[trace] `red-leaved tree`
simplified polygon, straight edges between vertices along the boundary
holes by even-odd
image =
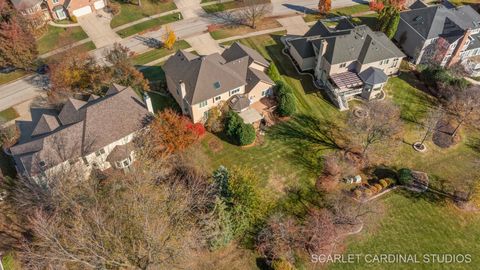
[[[318,7],[320,13],[323,14],[327,14],[331,9],[331,0],[319,0]]]
[[[0,0],[0,67],[13,66],[13,67],[25,69],[31,67],[38,54],[36,47],[35,39],[29,27],[28,21],[13,8],[9,1],[5,0]]]

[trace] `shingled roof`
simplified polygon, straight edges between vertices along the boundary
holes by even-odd
[[[183,82],[185,86],[187,102],[193,105],[231,90],[242,86],[246,86],[247,92],[251,85],[261,81],[272,84],[275,84],[261,71],[257,72],[254,67],[249,66],[254,62],[265,67],[270,64],[256,51],[241,44],[236,42],[221,55],[217,53],[205,56],[197,56],[184,51],[179,51],[169,58],[163,67],[165,73],[168,77],[176,82]]]
[[[401,20],[405,22],[413,28],[419,34],[425,39],[435,38],[439,36],[449,39],[456,38],[458,39],[466,29],[478,28],[480,25],[480,16],[471,6],[467,5],[454,8],[448,8],[442,4],[422,7],[418,3],[411,6],[413,9],[401,12]]]
[[[100,98],[89,98],[87,102],[71,99],[67,100],[59,113],[49,110],[43,111],[39,117],[34,117],[32,112],[32,121],[18,121],[16,125],[20,128],[21,136],[18,143],[10,149],[19,168],[30,175],[35,175],[44,169],[52,167],[67,160],[74,159],[90,154],[142,128],[148,112],[147,108],[132,89],[117,85],[113,85],[109,90],[110,94]]]

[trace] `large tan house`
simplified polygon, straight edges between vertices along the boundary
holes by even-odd
[[[249,106],[264,97],[272,95],[274,82],[264,73],[269,64],[258,52],[237,42],[224,51],[221,55],[217,53],[204,56],[200,56],[181,50],[167,60],[163,68],[165,72],[168,90],[180,106],[184,115],[189,115],[194,122],[201,122],[206,120],[211,109],[227,101],[231,109],[241,113],[248,110],[251,119],[258,119],[258,114]]]
[[[153,111],[150,99],[146,95],[144,100],[140,99],[132,88],[113,84],[104,97],[91,95],[81,99],[69,98],[60,110],[54,109],[32,108],[32,121],[17,121],[17,126],[20,132],[20,137],[17,143],[9,149],[14,159],[17,171],[21,175],[35,179],[40,180],[65,170],[74,170],[83,175],[88,176],[93,169],[104,171],[111,168],[123,170],[128,168],[133,162],[135,155],[132,141],[136,133],[143,128],[149,116]]]
[[[317,84],[325,88],[332,102],[341,110],[348,110],[348,100],[354,97],[360,97],[368,100],[378,98],[382,95],[382,90],[389,76],[398,73],[401,61],[405,56],[383,33],[372,31],[369,27],[364,25],[356,26],[346,19],[341,19],[334,28],[328,26],[322,21],[318,21],[303,37],[287,37],[285,41],[288,51],[300,72],[309,72],[313,73]]]

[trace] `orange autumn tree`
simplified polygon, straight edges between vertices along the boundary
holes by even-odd
[[[165,34],[162,41],[163,41],[163,46],[168,49],[171,50],[173,47],[176,41],[176,37],[177,38],[175,33],[170,27],[166,26],[165,26]]]
[[[194,143],[198,139],[198,135],[191,127],[191,123],[189,119],[177,113],[171,109],[166,109],[157,115],[151,124],[148,134],[148,141],[153,155],[157,157],[162,157],[167,156],[176,152],[180,152],[184,150]]]
[[[320,13],[323,14],[327,14],[331,9],[331,0],[319,0],[318,7]]]

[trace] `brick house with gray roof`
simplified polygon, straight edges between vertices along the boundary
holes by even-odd
[[[135,134],[144,127],[151,107],[150,99],[146,99],[147,105],[139,98],[132,88],[113,84],[104,97],[99,97],[92,95],[82,100],[69,98],[60,110],[54,109],[31,108],[32,121],[17,121],[17,126],[20,132],[20,137],[17,143],[10,148],[18,173],[28,177],[41,178],[65,169],[78,169],[87,176],[92,169],[106,170],[110,168],[123,169],[127,168],[131,165],[134,158],[133,148],[131,144]]]
[[[317,84],[324,87],[333,103],[341,110],[348,110],[348,100],[356,96],[369,100],[379,97],[389,75],[397,74],[404,54],[382,33],[373,31],[366,25],[354,25],[347,19],[340,19],[334,27],[327,26],[324,21],[319,21],[303,36],[285,37],[285,43],[290,55],[300,72],[313,72]]]
[[[442,66],[449,67],[459,63],[463,63],[471,75],[480,75],[480,62],[476,61],[468,61],[479,57],[480,53],[480,14],[475,11],[471,6],[467,5],[455,7],[446,1],[441,4],[433,5],[428,5],[420,1],[416,1],[406,10],[400,13],[400,22],[394,38],[402,49],[415,64],[428,63],[433,63]],[[477,62],[478,66],[474,63]]]

